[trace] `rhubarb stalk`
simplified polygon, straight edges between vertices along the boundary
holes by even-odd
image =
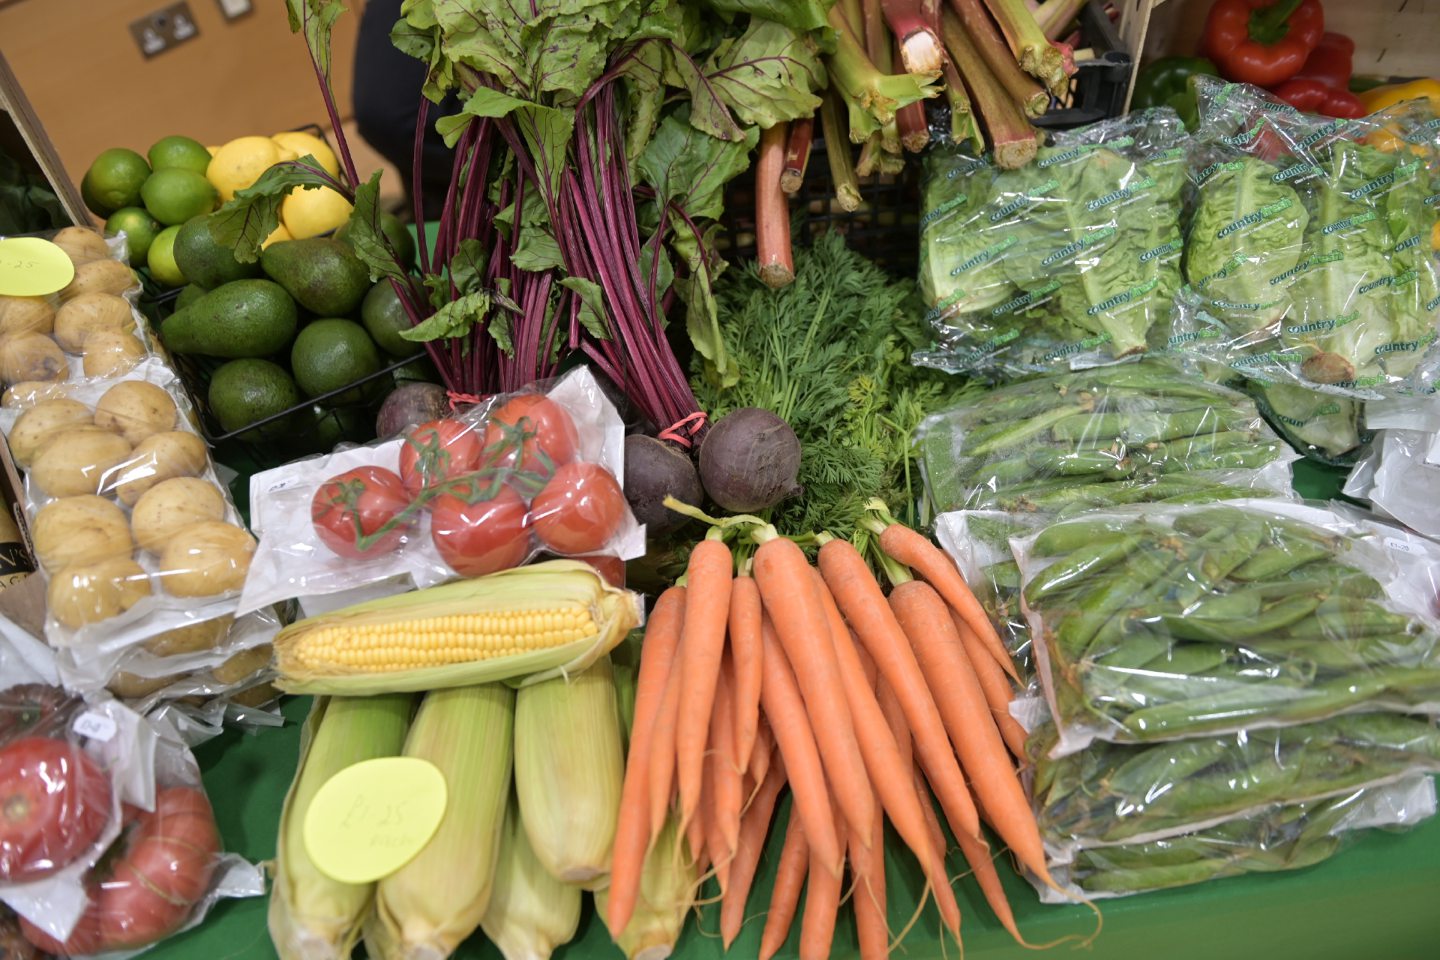
[[[780,288],[794,281],[794,272],[787,198],[780,185],[780,177],[783,171],[788,134],[787,123],[778,123],[761,132],[756,170],[755,188],[757,252],[760,279],[770,288]]]
[[[1047,0],[1032,12],[1037,24],[1047,39],[1053,42],[1065,36],[1078,17],[1088,0]]]
[[[990,72],[998,79],[1010,96],[1021,105],[1027,117],[1035,117],[1043,114],[1049,103],[1049,96],[1044,89],[1023,71],[1017,63],[1005,39],[985,11],[979,0],[952,0],[952,5],[967,34],[974,43]]]
[[[880,163],[880,158],[885,152],[883,145],[883,134],[878,130],[870,136],[862,145],[855,166],[854,173],[860,178],[870,178],[878,172]]]
[[[896,114],[897,133],[904,150],[911,152],[919,152],[928,144],[930,136],[923,104],[917,102],[900,108]],[[947,59],[944,65],[948,65]]]
[[[838,7],[832,7],[828,14],[830,24],[837,32],[837,48],[829,63],[831,78],[846,96],[850,117],[850,136],[853,142],[861,143],[882,124],[892,119],[896,108],[940,93],[928,78],[912,74],[885,75],[871,62]]]
[[[848,136],[845,131],[838,93],[833,90],[827,92],[821,103],[820,112],[822,132],[830,174],[839,207],[848,212],[857,209],[861,201],[859,186],[856,177],[856,169],[852,167]]]
[[[803,182],[812,147],[814,124],[813,117],[805,117],[795,120],[791,124],[786,147],[784,167],[780,181],[782,191],[788,195],[792,195],[798,191]]]
[[[996,163],[1002,168],[1013,169],[1025,166],[1034,158],[1037,147],[1034,131],[1022,113],[1020,108],[1001,83],[987,67],[974,42],[958,18],[948,10],[942,19],[942,30],[947,48],[976,105],[988,131]]]
[[[951,113],[950,124],[952,143],[959,144],[970,139],[974,151],[977,155],[985,149],[984,136],[963,82],[951,59],[947,59],[941,75],[945,86],[945,93]]]
[[[1068,94],[1069,82],[1062,53],[1054,47],[1036,22],[1035,16],[1023,0],[983,0],[997,22],[1021,68],[1041,81],[1057,99]],[[958,2],[972,2],[978,4],[980,0],[950,0],[958,6]]]
[[[894,33],[899,45],[902,62],[908,72],[934,77],[938,76],[945,58],[941,42],[928,21],[924,3],[920,0],[880,0],[885,19]]]

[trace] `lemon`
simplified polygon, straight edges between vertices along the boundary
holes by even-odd
[[[219,146],[211,145],[207,145],[206,148],[212,158],[213,158],[220,148]]]
[[[236,192],[253,185],[265,170],[281,160],[280,147],[268,137],[248,136],[235,139],[224,145],[215,153],[205,175],[219,193],[222,203],[233,199]]]
[[[283,201],[281,212],[283,224],[294,239],[304,239],[321,235],[337,228],[348,220],[353,208],[339,193],[327,187],[296,188]]]
[[[280,223],[262,243],[261,248],[264,249],[275,243],[294,239],[284,224]]]
[[[272,140],[276,145],[278,152],[280,161],[292,161],[298,158],[299,154],[296,153],[294,149],[288,147],[283,143],[272,138]]]
[[[141,193],[145,206],[157,220],[166,225],[179,225],[194,217],[209,213],[216,208],[216,190],[205,177],[191,170],[175,168],[156,170],[144,183]]]
[[[83,177],[81,185],[82,197],[89,208],[96,214],[107,217],[122,207],[139,205],[141,198],[141,188],[151,174],[151,168],[144,158],[134,151],[124,148],[111,148],[100,153]]]
[[[114,236],[124,231],[126,238],[130,263],[137,265],[145,262],[150,247],[161,229],[160,225],[147,210],[141,207],[125,207],[115,212],[106,222],[105,229],[106,236]]]
[[[186,169],[204,175],[211,161],[211,156],[205,147],[197,141],[183,136],[174,135],[165,137],[158,141],[149,149],[148,156],[151,167],[155,170],[170,168]]]
[[[176,264],[173,253],[174,241],[180,229],[180,225],[172,225],[161,231],[154,239],[148,252],[147,263],[151,277],[166,287],[176,287],[184,285],[187,280]]]
[[[299,131],[290,131],[274,134],[271,138],[284,149],[292,152],[295,159],[308,154],[314,157],[321,167],[333,176],[339,176],[339,165],[335,154],[323,140],[311,134]]]

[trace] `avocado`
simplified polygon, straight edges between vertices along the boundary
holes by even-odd
[[[217,369],[211,377],[207,397],[210,409],[226,433],[234,432],[251,424],[279,414],[299,404],[301,400],[298,388],[288,373],[279,365],[267,360],[248,358],[229,361]],[[256,437],[276,438],[288,435],[292,427],[292,417],[283,417],[255,429]]]
[[[176,311],[184,309],[209,292],[207,289],[197,284],[192,283],[182,288],[174,302]]]
[[[291,351],[291,367],[297,383],[307,397],[319,397],[378,373],[383,367],[380,351],[362,326],[345,318],[321,318],[308,323],[296,338]],[[387,392],[391,385],[378,378],[359,388],[344,392],[330,401],[337,404],[360,402],[376,392]]]
[[[389,355],[396,358],[403,358],[416,355],[424,349],[423,344],[407,340],[400,336],[400,331],[411,329],[412,325],[404,305],[396,293],[390,280],[381,278],[366,295],[361,306],[361,319],[366,329],[377,344]]]
[[[276,242],[261,253],[261,265],[266,275],[285,289],[299,304],[321,316],[344,316],[353,313],[371,286],[368,270],[346,243],[326,237]]]
[[[260,262],[241,263],[235,259],[232,249],[217,242],[211,230],[211,216],[203,215],[191,219],[181,226],[174,240],[173,253],[177,268],[191,283],[207,289],[213,289],[229,282],[261,276]]]
[[[297,315],[295,303],[279,284],[263,279],[248,279],[228,283],[204,295],[162,322],[159,333],[166,347],[176,353],[228,358],[262,357],[282,352],[296,335]]]
[[[408,269],[414,268],[416,260],[416,246],[415,239],[409,229],[395,215],[388,212],[381,212],[380,217],[381,230],[388,240],[400,263]],[[335,239],[348,243],[353,221],[349,219],[332,234]]]

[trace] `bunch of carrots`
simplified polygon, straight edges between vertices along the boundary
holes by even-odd
[[[980,825],[986,821],[1023,867],[1052,887],[1035,819],[1016,770],[1026,734],[1009,713],[1015,666],[977,600],[948,556],[922,535],[896,522],[876,503],[872,523],[878,563],[893,586],[888,598],[862,553],[848,541],[822,536],[814,565],[800,546],[755,517],[720,520],[691,553],[685,578],[658,597],[644,636],[606,913],[608,928],[618,936],[635,912],[646,855],[673,814],[698,870],[713,873],[721,890],[720,930],[727,949],[741,930],[750,891],[778,802],[787,786],[793,798],[759,954],[761,960],[772,957],[789,936],[803,886],[809,886],[800,934],[801,960],[828,958],[848,868],[862,958],[888,957],[891,941],[886,915],[883,825],[886,817],[920,864],[946,929],[959,941],[961,916],[945,867],[945,843],[931,798],[933,793],[992,910],[1011,934],[1023,944]],[[724,535],[738,528],[759,546],[739,564]]]

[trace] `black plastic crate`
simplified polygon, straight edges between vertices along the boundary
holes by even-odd
[[[1091,0],[1082,10],[1079,18],[1081,45],[1094,51],[1095,58],[1077,63],[1077,72],[1072,81],[1072,101],[1070,107],[1058,107],[1052,99],[1052,109],[1042,116],[1032,120],[1033,125],[1046,129],[1068,129],[1119,116],[1123,113],[1133,68],[1133,54],[1125,50],[1117,30],[1105,11],[1105,4],[1099,0]]]

